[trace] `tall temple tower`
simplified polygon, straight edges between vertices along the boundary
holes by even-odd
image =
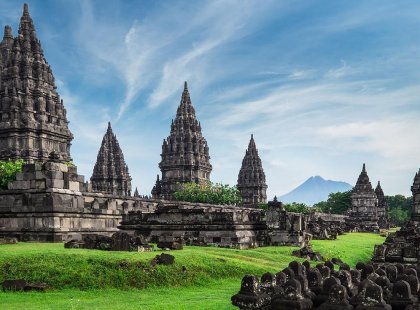
[[[369,231],[374,231],[379,229],[378,224],[378,199],[374,190],[369,180],[368,173],[367,175],[365,164],[363,164],[362,171],[359,176],[356,184],[352,191],[351,197],[352,203],[352,207],[349,214],[351,219],[356,222],[365,227],[364,230]]]
[[[172,120],[170,135],[163,141],[161,159],[159,166],[162,173],[162,179],[157,178],[156,184],[152,191],[153,198],[173,199],[173,193],[180,187],[178,183],[193,182],[200,183],[209,180],[212,169],[210,162],[209,150],[206,139],[202,135],[200,123],[196,120],[195,110],[191,102],[190,95],[188,89],[187,82],[185,82],[180,104],[177,111],[175,120]]]
[[[17,37],[13,38],[11,26],[6,26],[4,30],[4,37],[0,44],[0,159],[4,160],[11,159],[24,159],[29,162],[40,161],[46,161],[53,156],[56,161],[65,162],[71,160],[70,153],[70,147],[73,136],[69,129],[63,102],[57,92],[53,74],[51,69],[44,56],[41,44],[37,37],[34,25],[28,10],[28,5],[24,3],[23,14],[21,18]]]
[[[96,192],[103,192],[123,196],[131,196],[131,178],[129,174],[128,167],[125,162],[123,154],[116,137],[112,130],[110,122],[108,124],[108,128],[106,133],[103,138],[101,146],[97,156],[97,161],[94,167],[93,174],[91,178],[92,190]]]
[[[413,199],[412,214],[411,218],[413,221],[420,222],[420,168],[419,170],[415,176],[413,184],[411,188]]]
[[[389,208],[388,204],[385,198],[385,196],[380,184],[379,180],[377,186],[375,189],[375,193],[377,197],[378,201],[378,222],[379,228],[384,229],[388,229],[389,227],[389,218],[388,214]]]
[[[242,165],[238,177],[238,188],[240,191],[243,205],[249,207],[257,207],[259,203],[266,203],[267,199],[266,190],[267,190],[266,179],[264,171],[262,166],[262,162],[259,156],[253,136],[252,134],[249,144],[242,162]]]

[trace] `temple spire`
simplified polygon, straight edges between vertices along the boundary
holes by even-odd
[[[209,180],[212,167],[209,161],[210,159],[207,143],[201,132],[201,127],[196,117],[194,108],[191,101],[187,83],[185,81],[181,97],[181,100],[177,110],[175,119],[171,122],[170,135],[163,141],[161,159],[159,166],[162,172],[162,178],[157,180],[152,192],[154,198],[160,198],[171,199],[174,192],[180,188],[180,183],[191,182],[201,183]]]
[[[63,163],[71,161],[70,150],[71,141],[73,137],[69,129],[65,108],[56,89],[54,76],[50,66],[44,56],[40,42],[37,38],[33,21],[30,15],[28,5],[24,3],[17,36],[13,37],[11,26],[5,26],[3,40],[0,44],[1,53],[0,62],[2,69],[0,73],[0,102],[2,102],[2,115],[13,115],[13,119],[3,117],[0,121],[0,159],[23,159],[30,162],[37,161],[42,162],[50,160],[52,154],[55,159]]]
[[[97,156],[97,161],[95,165],[91,179],[92,187],[93,191],[109,193],[116,195],[126,196],[130,196],[131,192],[131,176],[130,178],[128,167],[125,162],[123,154],[115,134],[113,133],[110,121],[108,124],[108,128],[103,138],[101,146]]]
[[[364,162],[363,165],[362,172],[366,173],[366,167]]]
[[[238,179],[238,188],[240,191],[243,203],[244,206],[253,207],[257,207],[259,203],[265,203],[267,199],[266,193],[267,187],[265,174],[262,166],[262,162],[258,154],[258,151],[252,134],[247,150],[245,151],[245,155],[243,159],[241,168],[239,172]]]

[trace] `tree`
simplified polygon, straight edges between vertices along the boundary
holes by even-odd
[[[352,191],[350,189],[349,191],[343,192],[330,193],[328,197],[327,201],[322,201],[314,205],[313,207],[320,212],[338,214],[344,214],[348,210],[351,208],[351,195]]]
[[[396,195],[392,196],[385,196],[385,198],[388,203],[389,209],[389,213],[390,221],[394,224],[398,226],[402,225],[409,219],[411,215],[412,203],[412,197],[406,197],[402,195]]]
[[[309,214],[311,209],[307,205],[303,203],[298,203],[295,202],[291,203],[283,204],[283,208],[284,207],[286,211],[291,212],[306,214]]]
[[[15,180],[16,174],[17,172],[21,172],[22,170],[22,166],[25,162],[24,160],[20,159],[16,160],[10,160],[4,161],[0,160],[0,189],[7,189],[9,183]]]
[[[200,184],[193,182],[187,183],[181,183],[181,189],[175,192],[174,196],[176,200],[181,201],[204,203],[219,204],[219,205],[228,204],[236,204],[242,201],[241,200],[240,193],[236,186],[231,187],[231,186],[219,183],[215,184],[211,182],[200,183]]]

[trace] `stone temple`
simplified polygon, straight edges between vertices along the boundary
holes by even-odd
[[[266,193],[267,187],[265,174],[262,166],[262,162],[258,154],[258,151],[252,134],[249,144],[242,162],[242,165],[238,177],[238,185],[237,185],[241,195],[243,206],[258,207],[258,204],[267,202],[267,197]]]
[[[199,183],[209,181],[212,168],[210,163],[209,148],[206,140],[202,135],[200,122],[196,118],[195,111],[190,98],[187,82],[185,82],[180,104],[177,111],[175,120],[172,121],[170,135],[163,141],[161,159],[159,166],[162,173],[162,180],[158,178],[155,186],[152,191],[153,198],[160,198],[169,199],[173,198],[173,193],[180,188],[178,183],[194,182]]]
[[[113,132],[110,123],[108,123],[108,128],[106,133],[103,138],[91,179],[92,190],[95,192],[103,192],[121,196],[131,196],[131,178],[129,174],[128,167],[125,162],[123,153],[120,147],[116,136]]]
[[[379,231],[378,220],[378,199],[374,190],[372,186],[367,173],[365,164],[364,164],[355,186],[352,191],[351,198],[352,202],[352,206],[349,215],[351,220],[358,224],[364,226],[363,230],[372,231]]]
[[[40,41],[38,40],[34,25],[29,13],[27,4],[25,4],[18,31],[18,36],[13,38],[11,26],[5,26],[3,39],[0,45],[0,96],[1,100],[0,125],[0,159],[4,160],[11,159],[23,159],[29,162],[48,160],[52,155],[61,162],[71,161],[70,152],[70,147],[73,136],[68,127],[68,122],[66,116],[66,110],[57,92],[53,74],[51,69],[44,56]]]

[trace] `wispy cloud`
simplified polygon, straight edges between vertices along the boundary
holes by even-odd
[[[417,170],[420,144],[418,131],[420,80],[418,59],[420,55],[420,40],[415,31],[420,24],[416,14],[420,6],[414,1],[402,7],[399,3],[377,1],[330,2],[323,7],[316,1],[297,2],[293,1],[121,1],[103,2],[92,0],[58,2],[45,0],[29,2],[47,58],[53,66],[60,93],[67,108],[71,128],[75,136],[72,152],[82,173],[90,175],[107,122],[112,121],[135,182],[142,194],[149,194],[157,172],[162,139],[168,134],[170,117],[174,116],[185,79],[189,81],[191,94],[205,136],[208,140],[214,169],[211,175],[218,181],[235,183],[250,133],[254,133],[267,174],[270,195],[283,193],[313,174],[353,182],[363,161],[367,161],[372,177],[384,179],[385,191],[408,193],[412,169]],[[0,22],[17,25],[22,8],[13,1],[0,2]]]

